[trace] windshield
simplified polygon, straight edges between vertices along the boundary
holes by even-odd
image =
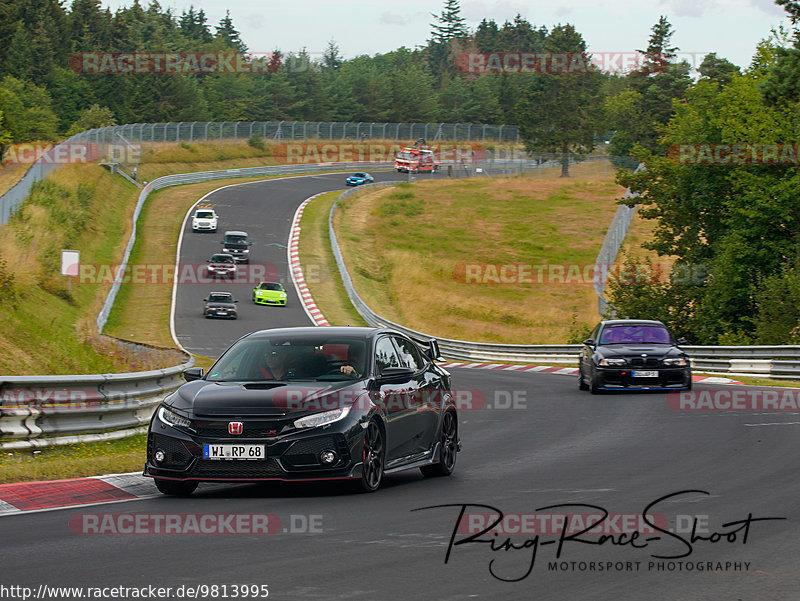
[[[240,235],[226,235],[224,241],[225,245],[232,244],[247,244],[247,237]]]
[[[213,212],[209,211],[199,211],[195,214],[197,218],[209,219],[213,218]]]
[[[413,158],[414,158],[414,156],[411,152],[405,151],[401,151],[397,153],[397,158],[400,159],[409,160]]]
[[[233,261],[231,255],[225,254],[216,254],[211,257],[210,261],[213,263],[230,263]]]
[[[668,331],[662,326],[654,326],[642,325],[640,326],[614,326],[605,328],[601,338],[600,344],[640,344],[644,343],[657,344],[671,344],[671,337]]]
[[[263,283],[258,287],[262,290],[282,291],[284,290],[282,285],[278,283]]]
[[[243,339],[232,346],[214,365],[206,379],[212,381],[252,381],[291,380],[352,380],[365,374],[364,358],[366,345],[364,339],[336,336],[315,335],[274,336]],[[353,366],[356,374],[342,367]]]
[[[232,302],[232,296],[229,294],[210,294],[208,298],[208,302],[217,302],[228,303]]]

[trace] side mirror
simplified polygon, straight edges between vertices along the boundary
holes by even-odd
[[[205,302],[208,302],[208,298],[203,298],[204,303]]]
[[[410,381],[416,371],[412,368],[406,367],[388,367],[381,371],[379,380],[383,383],[396,383],[401,384]]]
[[[202,367],[191,367],[183,370],[183,376],[186,381],[189,382],[201,379],[204,375],[204,371]]]
[[[588,338],[583,341],[583,344],[589,346],[594,347],[596,344],[595,340],[591,338]]]
[[[238,303],[239,301],[235,299],[233,301],[234,303]]]
[[[441,359],[441,354],[438,342],[439,341],[435,339],[431,339],[428,341],[428,345],[425,351],[425,353],[431,361],[435,361]]]
[[[211,259],[209,259],[205,261],[208,263],[211,263]]]
[[[686,338],[682,337],[677,340],[678,345],[686,345],[688,344],[688,340]]]

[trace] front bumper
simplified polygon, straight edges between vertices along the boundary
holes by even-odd
[[[254,299],[255,304],[269,305],[280,306],[286,306],[286,298],[281,299],[264,297],[260,296],[255,296]]]
[[[207,309],[203,312],[205,317],[212,317],[232,319],[237,319],[237,311],[229,310],[224,311],[217,309]]]
[[[191,225],[194,231],[216,231],[217,229],[216,224],[208,223],[200,223]]]
[[[208,277],[224,277],[233,278],[236,274],[236,270],[234,269],[225,270],[213,269],[208,269]]]
[[[317,428],[281,436],[270,432],[268,422],[256,423],[254,432],[258,437],[228,436],[225,430],[227,422],[210,422],[203,430],[203,434],[189,434],[163,424],[155,417],[148,435],[147,448],[147,461],[144,468],[144,476],[175,480],[237,482],[254,482],[268,480],[301,481],[357,478],[361,476],[361,440],[356,431],[348,431]],[[266,449],[266,458],[262,460],[212,460],[203,458],[203,444],[264,444]],[[324,466],[319,457],[322,451],[334,450],[337,461],[329,466]],[[166,455],[162,462],[157,463],[153,457],[158,449]]]
[[[624,389],[681,389],[691,387],[691,367],[681,367],[668,368],[662,367],[658,368],[650,367],[642,368],[620,367],[595,367],[596,385],[599,389],[607,390]],[[635,377],[632,372],[647,371],[656,372],[656,377]]]

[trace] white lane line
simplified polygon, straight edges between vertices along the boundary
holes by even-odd
[[[744,424],[744,425],[749,427],[768,426],[772,426],[795,425],[800,425],[800,422],[774,422],[770,423],[766,423]]]

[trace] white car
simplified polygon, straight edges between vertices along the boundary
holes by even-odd
[[[192,231],[207,231],[216,232],[218,224],[218,216],[212,208],[208,207],[198,207],[195,212],[192,219]]]

